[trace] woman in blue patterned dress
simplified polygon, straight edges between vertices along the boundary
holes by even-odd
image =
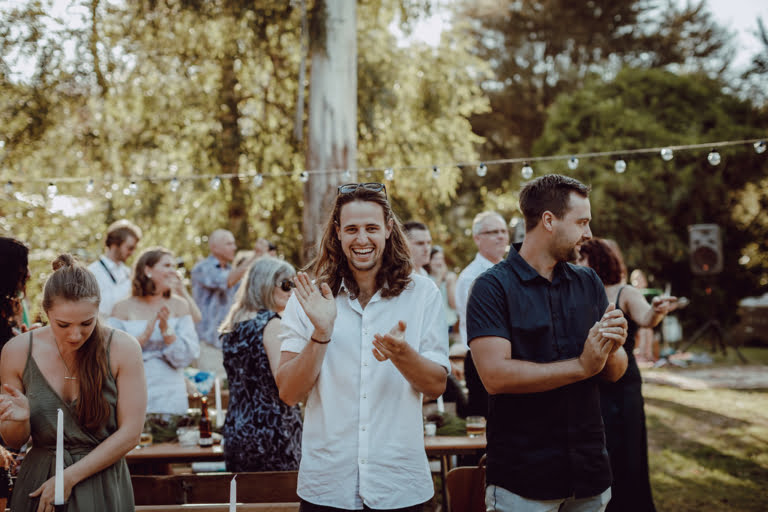
[[[235,298],[234,303],[220,329],[225,370],[228,378],[230,397],[223,432],[226,467],[229,472],[252,471],[275,471],[298,470],[300,458],[302,426],[299,407],[289,406],[280,400],[274,377],[280,358],[280,316],[291,294],[295,269],[285,261],[270,257],[261,257],[252,263]]]

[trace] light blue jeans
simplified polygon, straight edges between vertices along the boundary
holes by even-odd
[[[595,496],[577,499],[573,497],[562,499],[538,501],[525,498],[496,485],[489,485],[486,489],[485,501],[486,505],[486,512],[603,512],[611,498],[611,491],[610,487],[600,494]]]

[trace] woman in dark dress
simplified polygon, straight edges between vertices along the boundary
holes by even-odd
[[[12,238],[0,237],[0,301],[0,351],[4,347],[7,341],[26,328],[21,320],[23,307],[22,303],[29,274],[28,265],[28,248],[20,242]],[[9,493],[11,483],[9,471],[12,463],[12,457],[0,443],[0,509],[4,510]]]
[[[278,337],[281,313],[290,297],[295,271],[291,265],[282,260],[270,257],[261,257],[252,263],[238,291],[231,309],[220,328],[225,369],[228,377],[230,397],[223,431],[224,441],[224,453],[227,470],[231,472],[250,471],[275,471],[298,470],[300,458],[302,425],[299,407],[290,407],[281,400],[273,377],[280,358],[280,341]]]
[[[641,392],[641,375],[634,356],[635,336],[639,327],[655,327],[667,313],[675,308],[677,299],[673,297],[656,297],[650,306],[638,289],[624,284],[621,270],[622,264],[615,253],[602,239],[592,239],[581,246],[579,264],[592,268],[602,280],[609,302],[615,303],[617,308],[622,310],[628,322],[628,333],[624,348],[628,357],[628,366],[624,375],[615,383],[602,382],[600,386],[602,415],[605,426],[606,440],[613,475],[612,496],[606,512],[655,512],[649,479],[647,449],[647,436],[643,400]]]

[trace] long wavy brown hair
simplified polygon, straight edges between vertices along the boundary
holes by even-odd
[[[348,263],[335,229],[340,225],[340,213],[343,206],[354,201],[373,202],[383,208],[385,224],[392,220],[392,228],[390,236],[386,242],[382,257],[382,264],[376,276],[376,287],[384,298],[398,296],[411,282],[410,275],[413,269],[410,254],[401,223],[393,211],[384,193],[359,187],[351,193],[337,194],[332,211],[325,228],[318,249],[318,254],[307,266],[314,274],[318,284],[325,282],[329,285],[334,295],[338,295],[342,281],[353,295],[359,295],[359,289]]]
[[[79,395],[75,409],[80,424],[94,433],[107,422],[110,412],[109,404],[103,394],[103,388],[107,379],[108,365],[105,340],[107,330],[101,327],[97,314],[95,328],[90,336],[76,352],[74,371],[78,373]],[[54,271],[45,282],[42,305],[47,313],[52,307],[57,299],[71,302],[90,301],[97,305],[100,301],[100,292],[95,276],[86,268],[80,264],[70,254],[62,254],[53,261],[52,266]]]

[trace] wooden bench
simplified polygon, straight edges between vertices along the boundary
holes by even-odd
[[[211,505],[203,504],[187,504],[185,505],[150,505],[138,506],[134,509],[138,512],[229,512],[228,504]],[[299,508],[299,503],[280,503],[258,504],[245,504],[239,503],[236,508],[238,512],[298,512]]]
[[[228,504],[230,483],[233,477],[237,474],[237,503],[252,504],[291,504],[300,502],[296,492],[298,471],[293,471],[277,472],[229,473],[203,474],[190,474],[163,476],[131,475],[136,506],[151,505]],[[198,511],[194,507],[187,509]]]

